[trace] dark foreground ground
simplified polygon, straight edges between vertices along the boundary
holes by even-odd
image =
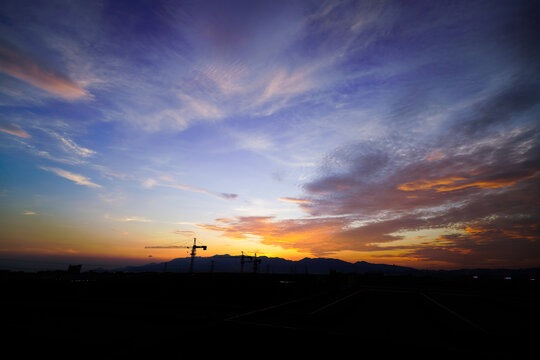
[[[1,272],[2,348],[4,353],[14,350],[15,358],[33,358],[37,357],[110,359],[123,358],[186,358],[195,356],[214,357],[309,357],[402,358],[406,357],[438,359],[443,358],[517,359],[531,357],[525,355],[528,349],[538,353],[540,317],[540,289],[537,282],[527,279],[413,276],[351,275],[344,274],[318,275],[225,274],[123,273],[93,273],[71,274],[59,272],[29,273]]]

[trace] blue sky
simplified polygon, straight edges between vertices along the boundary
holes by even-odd
[[[343,1],[4,1],[0,8],[0,193],[3,235],[0,249],[2,258],[32,258],[119,264],[163,260],[187,255],[179,250],[148,251],[147,245],[190,244],[194,236],[209,247],[205,255],[247,252],[296,259],[307,257],[332,257],[352,261],[388,262],[423,268],[539,266],[540,258],[538,242],[539,98],[538,4],[533,1],[459,1],[455,2]]]

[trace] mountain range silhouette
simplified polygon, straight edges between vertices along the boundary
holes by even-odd
[[[404,273],[416,271],[414,268],[383,264],[374,264],[363,261],[352,263],[337,259],[325,258],[306,258],[296,261],[277,257],[257,256],[257,268],[256,272],[267,273],[294,273],[327,274],[331,272],[350,273],[369,273],[373,272],[396,273]],[[241,256],[227,255],[216,255],[209,257],[194,257],[194,272],[240,272],[251,273],[255,272],[253,261],[254,257],[246,256],[243,268],[241,262]],[[138,266],[129,266],[117,269],[114,271],[147,272],[186,272],[190,270],[191,257],[177,258],[166,262],[154,263]]]
[[[483,269],[479,268],[452,270],[421,270],[409,267],[387,264],[378,264],[361,261],[352,263],[337,259],[327,258],[306,258],[295,261],[277,257],[257,256],[258,261],[256,272],[261,273],[290,274],[328,274],[334,272],[364,274],[376,273],[390,275],[401,275],[430,273],[459,275],[463,274],[467,275],[514,276],[534,277],[540,272],[540,268],[524,269]],[[242,268],[241,255],[230,255],[226,254],[207,257],[194,257],[194,272],[207,272],[254,273],[255,269],[252,261],[253,257],[246,257]],[[113,271],[140,272],[190,272],[191,257],[172,259],[168,262],[154,263],[138,266],[128,266],[116,269]]]

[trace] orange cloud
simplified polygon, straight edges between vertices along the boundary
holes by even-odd
[[[490,237],[494,237],[495,235],[509,239],[522,239],[534,242],[540,240],[540,236],[538,236],[539,224],[513,224],[504,228],[499,228],[487,226],[469,226],[465,228],[465,232],[471,236],[480,240],[484,240]]]
[[[309,200],[295,198],[287,197],[282,197],[278,198],[278,200],[286,202],[298,203],[302,204],[303,203],[311,203],[311,201]]]
[[[458,185],[452,186],[442,186],[436,189],[437,192],[451,191],[456,190],[462,189],[470,187],[475,187],[483,189],[492,189],[509,186],[513,186],[516,183],[522,179],[507,180],[500,179],[499,180],[485,181],[478,181],[465,184]]]
[[[474,187],[482,189],[492,189],[511,186],[524,179],[534,176],[534,174],[521,178],[503,179],[481,180],[466,182],[469,179],[462,177],[453,177],[431,180],[421,180],[404,183],[398,186],[398,189],[404,191],[430,190],[434,190],[437,192],[445,192],[457,190]]]
[[[466,178],[462,177],[451,177],[447,178],[432,180],[421,180],[404,183],[398,186],[398,189],[404,191],[415,191],[420,190],[431,189],[436,187],[438,192],[439,187],[448,185],[456,183],[456,182],[466,180]]]
[[[224,236],[233,239],[246,239],[249,235],[261,237],[263,244],[278,246],[284,249],[291,249],[313,254],[322,255],[336,250],[335,245],[331,241],[335,233],[341,229],[342,223],[340,219],[306,220],[301,220],[297,219],[276,221],[273,217],[255,216],[251,217],[238,217],[220,225],[206,224],[198,225],[203,229],[222,232]]]
[[[431,161],[438,160],[444,158],[445,155],[439,151],[434,151],[426,157],[426,160]]]
[[[38,88],[67,99],[76,99],[88,96],[88,92],[69,79],[44,68],[38,64],[32,59],[26,55],[12,51],[4,47],[0,46],[0,71],[20,80],[24,81]]]

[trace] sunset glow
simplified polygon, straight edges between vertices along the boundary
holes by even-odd
[[[145,263],[189,256],[189,247],[194,237],[209,248],[198,256],[247,253],[287,258],[322,257],[403,265],[418,268],[505,267],[515,268],[540,266],[539,206],[540,202],[540,100],[538,3],[533,1],[450,1],[198,1],[185,3],[162,1],[6,1],[0,4],[0,167],[0,259],[89,264],[107,267]],[[180,245],[178,249],[146,249],[163,245]]]

